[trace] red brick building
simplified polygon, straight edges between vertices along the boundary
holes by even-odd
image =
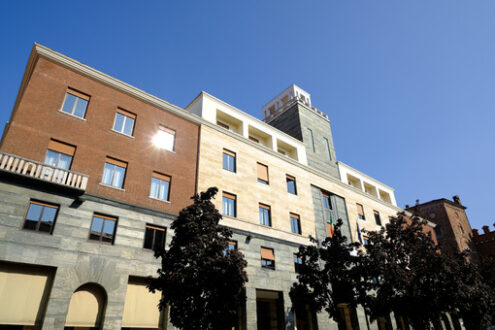
[[[495,261],[495,231],[490,231],[490,227],[486,225],[482,227],[484,233],[480,234],[476,228],[472,230],[473,234],[472,241],[476,250],[478,256],[482,262],[491,261]]]

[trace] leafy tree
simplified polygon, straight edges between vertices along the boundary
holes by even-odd
[[[149,288],[152,292],[161,291],[163,295],[158,306],[162,311],[168,304],[170,308],[170,320],[173,325],[181,329],[193,329],[197,330],[210,329],[231,329],[237,318],[237,307],[244,301],[243,288],[248,277],[244,269],[248,265],[240,251],[228,249],[228,240],[232,235],[232,230],[219,225],[221,215],[211,201],[219,189],[214,187],[192,197],[194,203],[181,211],[178,217],[171,226],[175,233],[168,250],[155,250],[155,256],[161,259],[161,267],[158,271],[158,278],[150,278]]]
[[[355,308],[357,303],[357,298],[354,265],[357,261],[357,255],[353,252],[359,244],[353,243],[349,244],[346,237],[341,233],[342,220],[338,219],[333,236],[325,239],[320,246],[311,245],[307,246],[300,246],[299,251],[299,255],[302,259],[302,264],[300,264],[297,270],[297,282],[294,283],[289,294],[293,304],[296,310],[304,308],[307,304],[315,313],[324,310],[328,313],[329,317],[338,323],[340,328],[344,328],[345,321],[342,316],[339,306],[341,304],[348,304],[351,308]],[[312,243],[316,243],[316,240],[312,239]]]

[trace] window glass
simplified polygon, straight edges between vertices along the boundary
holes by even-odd
[[[62,107],[62,111],[69,114],[70,114],[84,119],[88,103],[89,97],[78,92],[74,91],[66,92],[64,103]]]
[[[154,144],[160,148],[172,151],[174,150],[175,135],[175,131],[172,130],[161,126],[160,127],[158,131],[153,140]]]
[[[115,235],[116,225],[116,218],[109,217],[105,216],[94,215],[92,221],[89,239],[103,242],[108,243],[113,243]]]
[[[235,153],[225,150],[224,149],[223,156],[223,169],[233,172],[236,172],[236,157]]]
[[[150,191],[150,197],[151,197],[167,201],[169,200],[170,177],[168,177],[164,175],[156,173],[153,173],[153,176],[159,176],[160,178],[156,177],[152,177],[152,179]]]
[[[104,172],[102,178],[102,183],[105,184],[110,185],[117,188],[122,188],[123,186],[125,174],[125,168],[117,165],[106,162],[104,168]]]
[[[267,226],[271,226],[270,212],[270,208],[271,207],[260,204],[259,207],[259,216],[260,224]]]
[[[330,194],[326,193],[323,193],[322,195],[324,208],[328,209],[332,209],[332,206],[330,198]]]
[[[235,196],[228,194],[224,193],[222,197],[222,214],[234,217],[236,216],[235,211]]]
[[[365,216],[363,206],[360,204],[356,204],[358,213],[358,219],[363,220],[365,220]]]
[[[45,157],[44,163],[48,165],[64,169],[69,170],[72,161],[72,157],[68,155],[66,155],[62,153],[51,150],[47,150]]]
[[[287,175],[286,177],[287,187],[288,192],[292,194],[297,194],[296,185],[296,183],[295,178]]]
[[[380,215],[378,211],[374,211],[374,215],[376,224],[381,226],[382,222],[381,224],[381,220]]]
[[[165,246],[165,241],[166,229],[167,228],[154,225],[146,225],[145,234],[144,248],[149,249],[155,250],[158,249],[163,249]]]
[[[260,163],[257,163],[258,182],[266,184],[270,184],[269,183],[268,166],[265,165]]]
[[[23,229],[33,230],[43,232],[51,233],[53,229],[57,213],[58,207],[55,205],[51,205],[43,203],[31,201],[26,216],[24,223]]]
[[[119,132],[127,135],[132,136],[133,132],[135,119],[130,116],[124,115],[123,113],[117,112],[116,115],[113,129]]]
[[[297,234],[301,234],[301,229],[299,216],[294,214],[291,214],[290,216],[291,232]]]
[[[116,113],[116,115],[113,129],[119,132],[121,132],[123,131],[125,116],[119,113]]]

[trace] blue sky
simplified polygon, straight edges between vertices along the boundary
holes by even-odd
[[[255,116],[261,117],[261,106],[293,82],[312,94],[312,103],[330,116],[338,159],[395,188],[399,206],[460,194],[474,229],[495,222],[495,217],[485,210],[493,205],[495,178],[494,172],[495,112],[495,1],[420,0],[326,1],[214,1],[63,1],[0,1],[0,40],[2,47],[0,55],[0,123],[2,129],[10,114],[33,42],[38,42],[177,105],[185,107],[202,89]]]

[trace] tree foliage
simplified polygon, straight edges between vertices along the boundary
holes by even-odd
[[[342,220],[338,219],[333,236],[329,237],[322,241],[320,246],[311,245],[309,246],[301,246],[299,249],[299,255],[302,259],[302,263],[297,271],[297,282],[293,284],[289,294],[293,304],[296,309],[300,309],[307,305],[315,312],[325,310],[334,321],[341,325],[344,323],[339,308],[339,304],[348,304],[355,307],[357,302],[357,295],[355,281],[354,265],[358,256],[353,252],[359,244],[349,244],[346,237],[341,233]],[[317,243],[313,238],[312,242]]]
[[[237,307],[244,301],[243,288],[247,279],[245,268],[247,264],[243,256],[237,249],[233,250],[228,250],[228,241],[232,235],[232,230],[219,225],[221,216],[211,200],[219,190],[214,187],[192,197],[194,203],[181,211],[178,217],[171,225],[174,235],[168,250],[155,251],[155,256],[161,259],[161,267],[158,271],[158,277],[150,279],[149,288],[153,293],[157,290],[162,292],[162,297],[159,304],[161,311],[168,305],[170,309],[170,320],[173,325],[181,329],[193,329],[197,330],[208,329],[231,329],[237,318]]]

